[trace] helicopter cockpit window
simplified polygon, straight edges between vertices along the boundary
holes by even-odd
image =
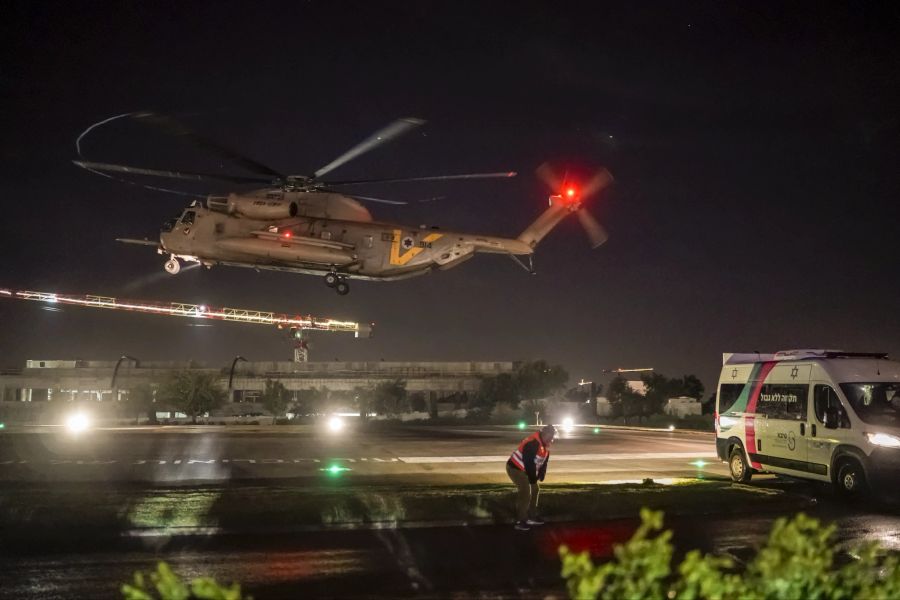
[[[182,225],[192,225],[194,222],[196,213],[193,211],[186,211],[181,220]]]

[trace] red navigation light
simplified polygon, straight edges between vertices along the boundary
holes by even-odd
[[[286,238],[291,238],[292,236],[292,232],[289,230],[287,230],[283,232],[283,236]]]

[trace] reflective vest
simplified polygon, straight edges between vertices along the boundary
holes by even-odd
[[[539,446],[534,460],[535,464],[535,473],[539,473],[540,469],[544,464],[549,456],[549,451],[544,445],[540,437],[540,432],[536,432],[522,440],[517,448],[511,455],[509,460],[518,468],[524,471],[526,470],[523,460],[523,450],[526,445],[532,441],[537,440]]]

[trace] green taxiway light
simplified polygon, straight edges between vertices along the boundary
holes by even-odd
[[[4,429],[5,427],[5,423],[0,422],[0,429]]]
[[[323,469],[319,470],[324,471],[331,475],[338,475],[342,472],[346,471],[350,471],[352,469],[335,464]]]
[[[599,427],[595,427],[594,429],[593,427],[593,433],[598,434],[600,432],[600,428]]]
[[[691,464],[699,469],[705,468],[704,467],[708,464],[707,462],[702,460],[703,459],[699,459],[689,464]]]
[[[526,422],[522,421],[521,420],[518,424],[518,429],[522,430],[526,428]]]

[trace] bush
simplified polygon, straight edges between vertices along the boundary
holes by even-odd
[[[743,571],[738,570],[732,559],[701,554],[698,550],[690,551],[674,572],[671,566],[672,554],[671,531],[661,531],[663,516],[661,512],[642,509],[641,514],[642,523],[630,541],[615,548],[612,561],[595,566],[586,552],[574,553],[562,545],[559,550],[562,561],[562,575],[567,581],[568,592],[572,598],[585,599],[593,598],[614,599],[626,598],[699,600],[708,599],[787,599],[812,598],[826,600],[838,600],[858,598],[885,599],[900,597],[900,557],[889,554],[875,543],[864,545],[850,553],[856,560],[842,566],[835,564],[834,525],[822,526],[819,521],[800,513],[792,519],[780,518],[775,524],[765,545]]]
[[[495,423],[502,424],[514,424],[522,420],[523,410],[518,408],[514,408],[508,404],[504,403],[498,403],[491,412],[490,420]]]
[[[213,579],[206,577],[197,578],[186,584],[164,561],[157,564],[157,570],[145,576],[143,572],[136,572],[132,584],[123,584],[121,590],[123,597],[127,600],[185,600],[193,598],[205,600],[253,600],[248,596],[243,596],[239,584],[234,583],[229,587],[222,586]]]

